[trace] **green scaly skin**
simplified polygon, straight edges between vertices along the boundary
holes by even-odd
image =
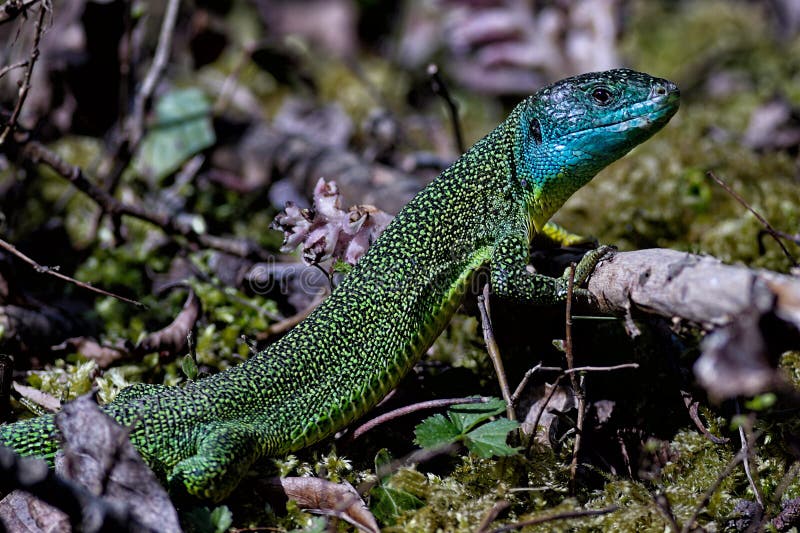
[[[214,501],[226,497],[258,458],[285,454],[313,444],[361,417],[391,391],[442,331],[457,307],[475,270],[489,264],[493,292],[503,297],[541,304],[564,300],[568,279],[535,275],[526,270],[530,242],[537,231],[558,242],[573,243],[576,237],[547,222],[551,215],[597,172],[661,129],[678,109],[679,93],[674,83],[629,70],[614,70],[569,78],[541,90],[518,105],[510,116],[424,189],[400,213],[328,299],[286,336],[236,368],[178,387],[140,385],[128,388],[103,410],[123,425],[131,426],[130,440],[149,464],[166,479],[173,491]],[[57,449],[57,432],[51,415],[0,427],[0,442],[23,454],[52,458]],[[581,284],[608,249],[602,248],[589,253],[576,268],[576,283]]]

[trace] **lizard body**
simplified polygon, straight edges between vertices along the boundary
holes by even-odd
[[[214,501],[226,497],[258,458],[290,452],[317,442],[363,415],[391,391],[442,331],[460,303],[473,272],[488,264],[494,294],[536,304],[558,302],[566,296],[567,277],[551,278],[526,271],[530,242],[536,232],[560,242],[570,242],[573,236],[546,222],[568,197],[603,168],[661,129],[678,109],[679,93],[673,82],[622,69],[568,78],[538,91],[518,105],[504,122],[482,139],[417,195],[398,215],[326,301],[284,337],[237,367],[181,387],[138,385],[126,389],[103,410],[119,422],[132,427],[130,439],[150,466],[162,475],[175,490]],[[25,455],[52,457],[57,449],[57,433],[52,414],[0,427],[0,442]],[[589,252],[576,269],[576,285],[584,281],[604,251]]]

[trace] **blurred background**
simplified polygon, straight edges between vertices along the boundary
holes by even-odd
[[[796,259],[800,217],[800,2],[796,0],[405,0],[196,0],[192,1],[80,0],[5,0],[0,11],[0,237],[43,265],[58,265],[60,272],[149,305],[145,311],[110,297],[100,297],[37,272],[6,251],[0,251],[0,350],[15,355],[15,380],[63,400],[97,387],[104,401],[135,380],[172,384],[232,366],[288,329],[330,283],[326,275],[279,251],[283,234],[268,227],[286,202],[311,207],[319,177],[337,182],[341,207],[365,203],[392,215],[469,146],[499,124],[518,101],[552,81],[583,72],[626,66],[672,80],[681,87],[682,108],[663,131],[603,172],[564,206],[555,219],[572,230],[626,250],[660,247],[710,254],[724,261],[790,273],[796,261],[763,233],[763,224],[706,174],[712,170],[785,236],[784,245]],[[597,422],[591,472],[579,502],[627,503],[628,514],[593,525],[605,530],[669,528],[652,494],[668,491],[681,521],[737,449],[708,443],[688,420],[677,390],[689,381],[700,332],[647,323],[644,336],[632,342],[617,322],[583,331],[586,360],[640,361],[644,369],[626,382],[594,377],[594,400],[617,402],[614,423]],[[494,477],[510,476],[500,463],[465,457],[459,467],[444,465],[420,478],[406,472],[402,488],[427,505],[406,527],[469,530],[493,504]],[[497,391],[474,318],[458,316],[432,350],[429,363],[414,373],[397,402]],[[557,450],[509,470],[556,489],[512,497],[515,516],[559,505],[578,505],[566,495],[563,453]],[[531,340],[531,310],[503,314],[506,356],[522,356],[508,371],[516,380],[545,349],[564,322],[561,311],[549,319],[536,315],[543,339]],[[796,407],[763,423],[763,490],[774,490],[796,457]],[[357,466],[308,455],[285,470],[365,478],[378,445],[349,451]],[[742,473],[727,479],[702,519],[721,528],[740,501],[753,499]],[[730,405],[704,414],[715,432],[735,436]],[[10,401],[0,399],[0,418],[25,411],[26,395],[15,391]],[[389,444],[400,454],[413,449],[410,422]],[[800,361],[796,354],[783,361],[796,383]],[[798,499],[800,488],[794,480],[784,494]],[[384,526],[398,517],[376,512]],[[283,523],[286,528],[302,523],[299,514]],[[197,367],[184,363],[188,351]]]

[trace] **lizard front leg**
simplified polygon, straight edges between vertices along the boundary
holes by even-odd
[[[500,296],[522,302],[541,305],[552,304],[564,301],[567,295],[570,272],[568,268],[561,277],[555,278],[530,272],[527,268],[528,262],[528,240],[523,232],[513,232],[503,236],[497,243],[490,260],[491,278],[491,285],[494,293]],[[599,261],[614,250],[607,246],[602,246],[585,254],[575,268],[573,293],[590,301],[591,295],[589,291],[580,287],[587,279]]]

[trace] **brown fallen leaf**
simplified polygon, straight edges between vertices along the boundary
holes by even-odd
[[[270,489],[279,490],[289,499],[296,501],[300,507],[314,513],[338,517],[362,531],[370,533],[378,533],[380,529],[376,520],[353,486],[346,482],[340,483],[334,483],[320,478],[304,477],[288,477],[286,478],[271,478],[266,481]]]
[[[202,312],[202,305],[199,299],[195,294],[193,290],[189,289],[189,294],[181,311],[169,325],[159,330],[149,334],[137,344],[133,351],[136,354],[143,355],[148,353],[157,352],[163,357],[173,356],[181,353],[185,350],[189,333],[193,330],[198,319]]]

